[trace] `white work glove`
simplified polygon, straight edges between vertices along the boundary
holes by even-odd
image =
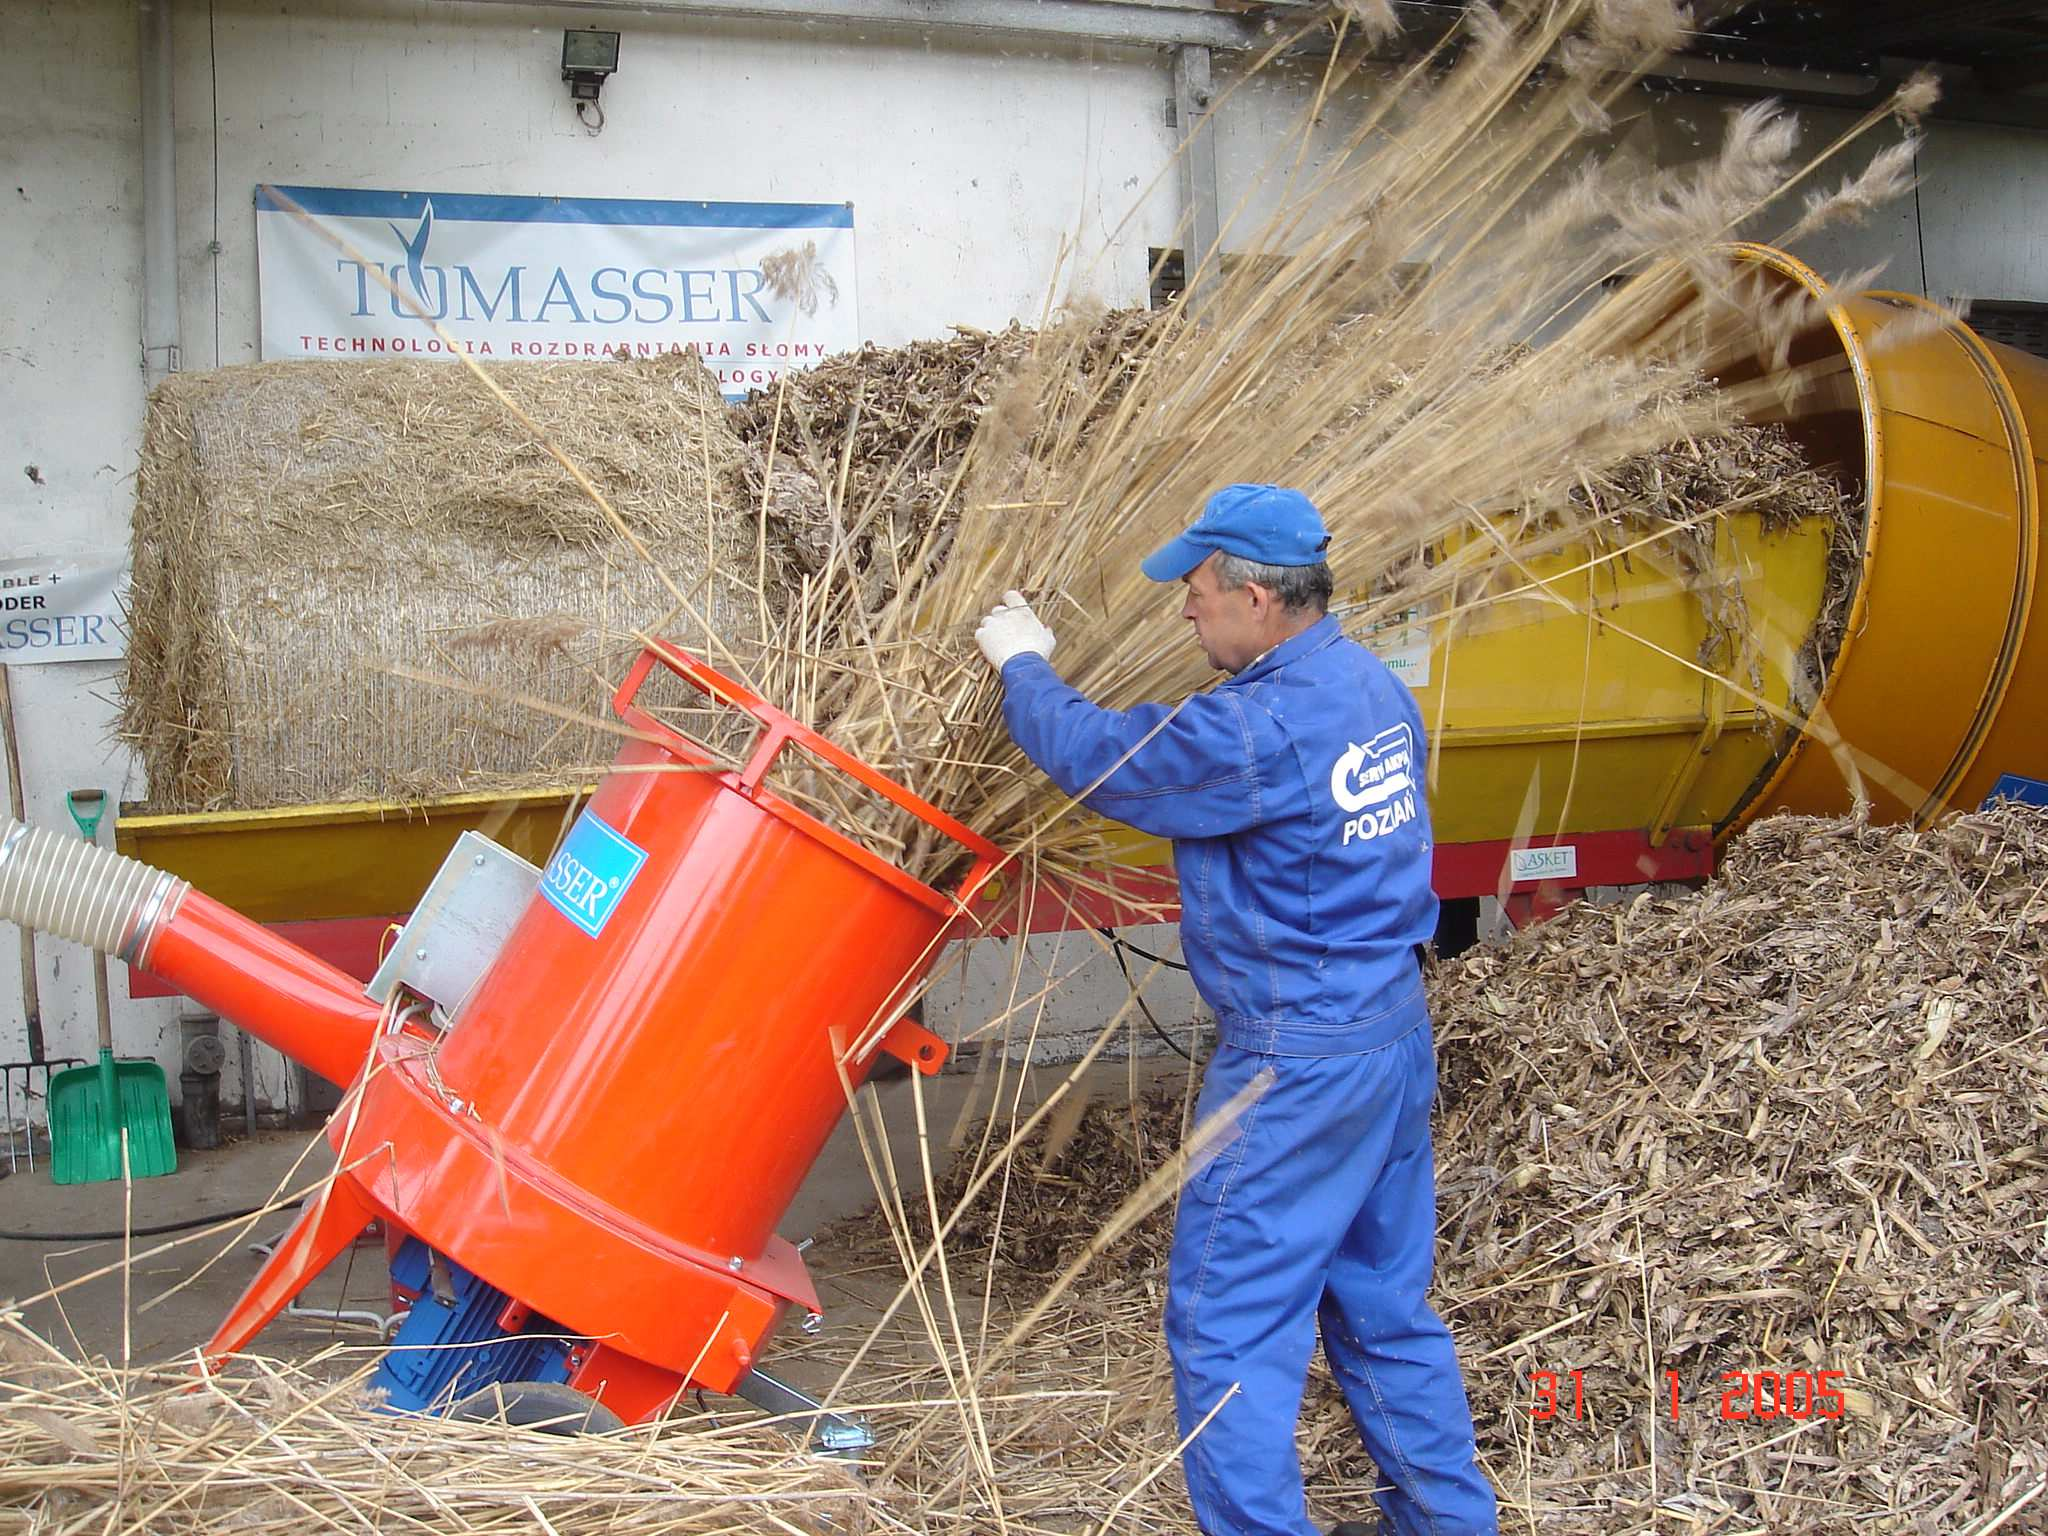
[[[1029,653],[1049,659],[1056,644],[1053,632],[1040,621],[1019,591],[1008,591],[1003,602],[982,619],[974,637],[988,661],[999,673],[1010,659]]]

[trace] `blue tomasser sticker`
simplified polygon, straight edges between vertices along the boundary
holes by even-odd
[[[549,902],[586,934],[596,938],[609,920],[647,858],[648,854],[587,810],[579,818],[543,873],[540,890]]]

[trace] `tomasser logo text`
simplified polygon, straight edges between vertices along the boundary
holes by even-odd
[[[339,257],[318,233],[258,197],[259,268],[264,356],[598,360],[610,356],[695,355],[731,397],[857,345],[851,212],[845,205],[656,202],[302,188],[279,190],[352,247]]]
[[[396,319],[417,319],[414,309],[398,292],[385,290],[369,275],[373,266],[398,290],[408,290],[428,317],[436,321],[554,325],[635,325],[775,323],[776,318],[758,297],[768,286],[759,268],[643,268],[633,273],[617,266],[600,267],[579,281],[565,267],[555,266],[542,287],[525,266],[511,266],[481,280],[470,265],[448,267],[401,262],[388,265],[341,259],[334,266],[345,278],[353,272],[353,318],[369,318],[378,312],[372,298]]]

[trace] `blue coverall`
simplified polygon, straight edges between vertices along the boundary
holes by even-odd
[[[1061,682],[1046,659],[1027,653],[1004,664],[1005,720],[1019,748],[1069,794],[1110,775],[1084,802],[1099,813],[1173,841],[1184,953],[1195,985],[1218,1017],[1219,1045],[1206,1070],[1198,1115],[1209,1115],[1265,1069],[1273,1075],[1228,1142],[1182,1189],[1169,1268],[1166,1328],[1182,1435],[1238,1388],[1183,1456],[1192,1507],[1207,1536],[1311,1536],[1296,1445],[1297,1416],[1319,1320],[1325,1355],[1385,1483],[1380,1512],[1392,1532],[1460,1536],[1498,1531],[1494,1492],[1477,1466],[1472,1425],[1450,1335],[1425,1298],[1433,1267],[1435,1196],[1429,1114],[1436,1083],[1433,1042],[1414,950],[1435,928],[1421,720],[1409,690],[1327,617],[1176,711],[1160,705],[1107,711]]]

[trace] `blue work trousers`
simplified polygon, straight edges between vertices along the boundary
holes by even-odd
[[[1391,1040],[1367,1030],[1351,1043],[1334,1034],[1306,1045],[1290,1037],[1256,1041],[1279,1049],[1249,1049],[1226,1037],[1207,1069],[1198,1114],[1208,1116],[1263,1072],[1272,1074],[1261,1095],[1240,1115],[1237,1134],[1191,1176],[1181,1195],[1170,1262],[1166,1323],[1181,1434],[1186,1437],[1235,1384],[1238,1389],[1182,1457],[1194,1515],[1207,1536],[1312,1536],[1296,1444],[1297,1420],[1319,1322],[1325,1356],[1388,1491],[1378,1499],[1384,1527],[1400,1536],[1491,1536],[1498,1531],[1495,1494],[1477,1465],[1471,1419],[1449,1332],[1428,1304],[1435,1235],[1435,1188],[1429,1116],[1436,1083],[1432,1032],[1418,1001]]]

